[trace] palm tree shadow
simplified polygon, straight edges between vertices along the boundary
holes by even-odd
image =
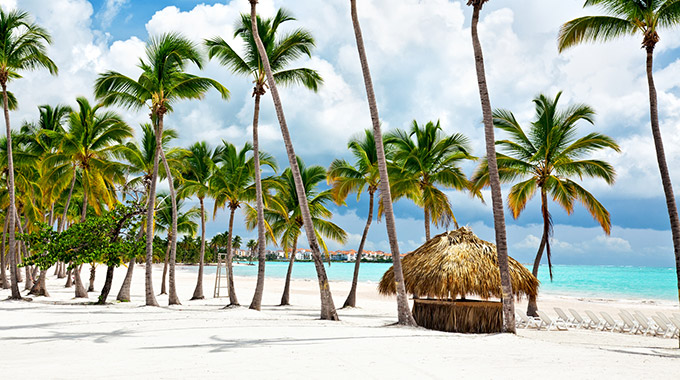
[[[111,338],[121,338],[131,336],[133,332],[125,329],[117,329],[119,330],[104,332],[89,332],[67,333],[56,331],[49,332],[49,335],[39,336],[25,336],[3,337],[3,341],[22,341],[28,344],[33,344],[47,342],[70,340],[72,341],[83,340],[94,338],[92,341],[95,343],[109,343]]]

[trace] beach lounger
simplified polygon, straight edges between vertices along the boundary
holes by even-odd
[[[673,330],[671,330],[671,327],[662,320],[659,316],[655,315],[651,317],[655,324],[655,326],[653,326],[653,330],[655,335],[663,335],[664,339],[669,333],[673,334]]]
[[[625,312],[625,314],[623,310],[619,313],[624,325],[624,329],[628,332],[632,334],[636,334],[640,331],[641,327],[641,326],[632,319],[629,317],[630,313]]]
[[[658,310],[656,314],[662,319],[667,325],[672,325],[672,323],[668,317],[663,313],[659,311]]]
[[[617,330],[621,332],[625,332],[623,323],[617,321],[606,312],[600,312],[603,317],[605,321],[605,326],[604,324],[603,330],[609,330],[613,332],[616,332]]]
[[[570,308],[569,311],[574,317],[577,327],[582,328],[589,328],[592,326],[591,325],[590,321],[585,321],[576,310]]]
[[[651,324],[649,324],[647,319],[643,314],[639,312],[635,312],[633,315],[635,319],[640,327],[640,331],[642,331],[644,335],[654,333],[654,329]]]
[[[679,322],[680,320],[680,313],[672,313],[674,318],[678,320]]]
[[[539,310],[537,312],[539,316],[541,321],[541,325],[537,328],[540,329],[545,326],[547,331],[550,331],[553,327],[559,330],[568,330],[566,323],[560,320],[553,321],[547,314]]]
[[[558,316],[558,320],[560,320],[564,321],[567,326],[572,327],[578,327],[578,324],[574,318],[569,318],[565,312],[560,308],[556,307],[554,307],[554,309]]]
[[[599,319],[595,313],[589,310],[585,310],[586,315],[587,315],[595,329],[602,330],[604,325],[604,322]]]
[[[678,319],[674,317],[673,316],[670,320],[672,324],[672,335],[671,333],[670,337],[673,338],[680,336],[680,319]]]
[[[534,317],[530,317],[526,315],[523,311],[516,309],[516,313],[520,318],[520,322],[518,327],[522,326],[526,329],[527,328],[539,328],[539,327],[541,323],[540,319]]]

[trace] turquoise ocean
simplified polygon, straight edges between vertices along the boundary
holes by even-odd
[[[592,298],[614,298],[677,301],[677,284],[675,268],[619,266],[553,265],[553,282],[549,280],[548,268],[545,264],[539,268],[540,291],[550,294]],[[392,266],[388,263],[361,263],[359,281],[377,284],[385,271]],[[333,262],[330,266],[325,264],[329,279],[333,281],[352,281],[354,263]],[[293,269],[293,278],[315,280],[316,274],[313,262],[295,262]],[[269,277],[285,278],[288,262],[267,262],[265,274]],[[234,265],[234,276],[257,276],[257,266]],[[214,274],[216,266],[206,266],[205,274]]]

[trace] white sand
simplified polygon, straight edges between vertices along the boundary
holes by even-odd
[[[519,330],[518,334],[468,335],[444,333],[417,328],[385,327],[397,320],[395,299],[378,296],[374,284],[360,284],[357,309],[339,310],[340,322],[318,321],[318,287],[315,281],[293,281],[290,307],[277,307],[283,285],[282,279],[267,279],[262,312],[247,309],[255,284],[255,278],[236,278],[239,301],[246,307],[222,310],[227,298],[187,301],[193,292],[196,274],[187,269],[178,269],[179,291],[183,306],[153,308],[144,306],[144,266],[138,266],[135,271],[131,302],[104,306],[82,305],[83,300],[73,300],[73,289],[63,289],[63,281],[50,276],[47,282],[51,298],[37,297],[32,302],[0,301],[0,378],[245,378],[336,378],[340,379],[419,378],[510,378],[677,379],[680,375],[680,352],[677,339],[572,329],[567,332]],[[657,310],[679,312],[671,302],[644,303],[619,300],[590,300],[542,295],[538,306],[555,316],[552,306],[599,311],[606,310],[615,316],[619,309],[640,310],[649,315]],[[341,306],[349,288],[349,282],[332,282],[336,305]],[[126,268],[118,268],[109,301],[114,301]],[[206,275],[204,293],[212,297],[214,275]],[[154,267],[155,291],[160,291],[161,268]],[[103,267],[98,270],[96,288],[102,288],[105,272]],[[8,298],[9,290],[0,290],[0,300]],[[159,303],[167,306],[167,296],[158,296]],[[90,301],[96,301],[98,293],[90,293]],[[84,281],[89,271],[84,270]]]

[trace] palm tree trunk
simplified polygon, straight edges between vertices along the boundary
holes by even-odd
[[[130,291],[134,268],[136,263],[136,257],[132,257],[128,265],[125,278],[117,295],[117,300],[123,302],[130,302]],[[137,234],[137,240],[141,239],[144,232],[144,228],[140,228]],[[148,206],[148,199],[147,204]]]
[[[2,241],[0,251],[0,288],[5,289],[9,289],[10,285],[6,275],[6,271],[5,271],[7,263],[6,262],[6,242],[9,218],[8,220],[8,211],[6,211],[5,218],[3,233]]]
[[[548,243],[550,232],[550,217],[547,204],[547,194],[545,189],[541,188],[541,208],[544,225],[543,230],[542,238],[533,264],[532,273],[534,277],[538,277],[538,272],[544,249]],[[531,294],[529,297],[527,309],[527,315],[531,316],[538,317],[537,310],[537,296]]]
[[[15,208],[15,193],[14,170],[12,147],[12,139],[9,113],[8,98],[6,84],[6,79],[1,82],[3,94],[3,105],[6,128],[7,146],[7,160],[8,167],[7,180],[9,203],[8,210],[12,213]],[[22,299],[19,289],[18,283],[15,236],[16,225],[14,217],[10,217],[8,227],[9,232],[8,243],[9,247],[8,254],[10,258],[10,269],[11,295],[8,299],[18,300]]]
[[[257,26],[257,14],[256,10],[257,0],[250,0],[251,6],[251,17],[252,31],[267,77],[269,86],[274,103],[282,134],[291,170],[295,183],[306,233],[316,269],[320,292],[321,304],[321,319],[326,320],[339,320],[333,301],[327,276],[321,256],[320,250],[314,230],[304,187],[297,162],[296,156],[287,125],[280,98],[265,48],[260,38]]]
[[[89,201],[88,196],[88,189],[83,188],[83,206],[82,204],[80,223],[81,223],[85,222],[87,214],[87,206]],[[83,176],[85,176],[85,173],[83,173]]]
[[[171,232],[168,234],[166,252],[165,254],[163,271],[160,295],[167,294],[166,287],[166,280],[169,261],[169,257],[171,246]]]
[[[76,172],[77,168],[74,164],[73,168],[72,179],[70,186],[69,192],[67,198],[64,208],[64,210],[62,218],[58,228],[58,232],[60,233],[64,231],[67,219],[68,219],[68,211],[74,188],[76,180]]]
[[[73,283],[73,275],[72,277],[73,269],[71,268],[69,268],[66,274],[67,280],[64,286],[65,288],[69,288],[72,287]],[[72,265],[72,263],[69,263],[69,265]]]
[[[94,285],[96,273],[96,267],[95,263],[90,263],[90,272],[88,292],[92,292],[95,291]]]
[[[197,300],[204,299],[203,288],[202,284],[203,284],[204,255],[205,253],[205,229],[206,221],[205,223],[204,198],[199,198],[200,205],[201,219],[201,242],[199,258],[199,266],[197,284],[193,295],[191,300]]]
[[[104,286],[100,295],[98,299],[97,305],[104,305],[111,289],[113,278],[115,267],[113,266],[108,266],[107,271],[105,282]]]
[[[646,48],[647,56],[646,63],[646,67],[649,90],[651,127],[656,151],[657,159],[661,176],[670,221],[676,265],[676,270],[678,289],[678,298],[680,301],[680,223],[671,180],[666,160],[662,138],[659,126],[657,96],[653,76],[653,46]]]
[[[424,206],[424,217],[425,229],[426,241],[429,241],[430,239],[430,213],[426,206],[425,208]]]
[[[374,201],[374,193],[369,191],[369,211],[366,224],[364,229],[358,250],[355,260],[354,270],[352,283],[350,291],[343,305],[343,308],[350,307],[356,307],[356,294],[358,282],[359,269],[365,243],[373,217]]]
[[[258,91],[259,87],[264,87],[258,84],[255,90],[256,91],[253,122],[253,152],[256,192],[257,231],[258,233],[258,271],[256,287],[249,309],[260,310],[264,287],[266,256],[265,249],[266,247],[263,206],[263,198],[259,154],[259,136],[258,129],[260,102],[262,89]]]
[[[492,203],[499,270],[501,279],[503,310],[503,332],[515,333],[515,318],[514,301],[509,271],[505,222],[501,190],[495,148],[495,140],[491,105],[486,81],[482,49],[478,34],[479,14],[483,5],[488,0],[469,0],[468,5],[473,5],[473,13],[471,25],[471,30],[478,82],[481,103],[482,107],[486,144],[486,149],[489,171],[489,179],[492,195]]]
[[[286,277],[283,294],[281,299],[280,306],[285,306],[290,305],[289,301],[290,287],[290,283],[292,275],[292,271],[297,249],[297,238],[294,243],[293,248],[290,254],[289,260],[289,264]]]
[[[160,154],[162,150],[163,114],[157,114],[157,123],[155,123],[156,143],[156,147],[154,155],[154,165],[148,192],[146,235],[146,249],[145,272],[145,306],[158,306],[153,289],[152,273],[153,269],[153,246],[154,226],[155,206],[156,184],[158,177]]]
[[[231,211],[230,213],[229,226],[228,238],[227,247],[227,260],[228,286],[228,290],[229,294],[230,302],[228,306],[239,306],[237,297],[234,286],[233,266],[232,261],[233,256],[232,249],[232,239],[233,230],[234,216],[236,209],[235,207],[230,207]]]
[[[163,150],[161,149],[160,153],[166,173],[168,181],[171,199],[172,215],[172,226],[171,233],[172,239],[168,242],[170,245],[169,276],[169,305],[181,305],[176,290],[175,264],[176,262],[177,235],[178,235],[177,226],[178,214],[176,193],[170,168]]]
[[[23,262],[22,257],[28,257],[28,253],[27,248],[24,242],[20,240],[16,241],[18,247],[17,256],[17,266]],[[30,266],[25,266],[24,269],[26,278],[24,284],[24,290],[30,290],[33,286],[34,282],[34,278],[32,276],[32,271]],[[18,211],[15,214],[16,219],[16,223],[19,230],[19,233],[23,235],[25,228],[22,226]],[[26,229],[28,226],[28,218],[26,218]],[[17,272],[20,273],[20,271]]]
[[[376,147],[380,179],[380,188],[383,204],[387,233],[393,260],[393,269],[396,283],[398,314],[398,325],[416,326],[416,323],[409,308],[409,304],[404,282],[394,216],[391,194],[379,117],[371,76],[358,17],[356,5],[356,0],[350,0],[351,8],[351,16],[360,59],[371,117]]]

